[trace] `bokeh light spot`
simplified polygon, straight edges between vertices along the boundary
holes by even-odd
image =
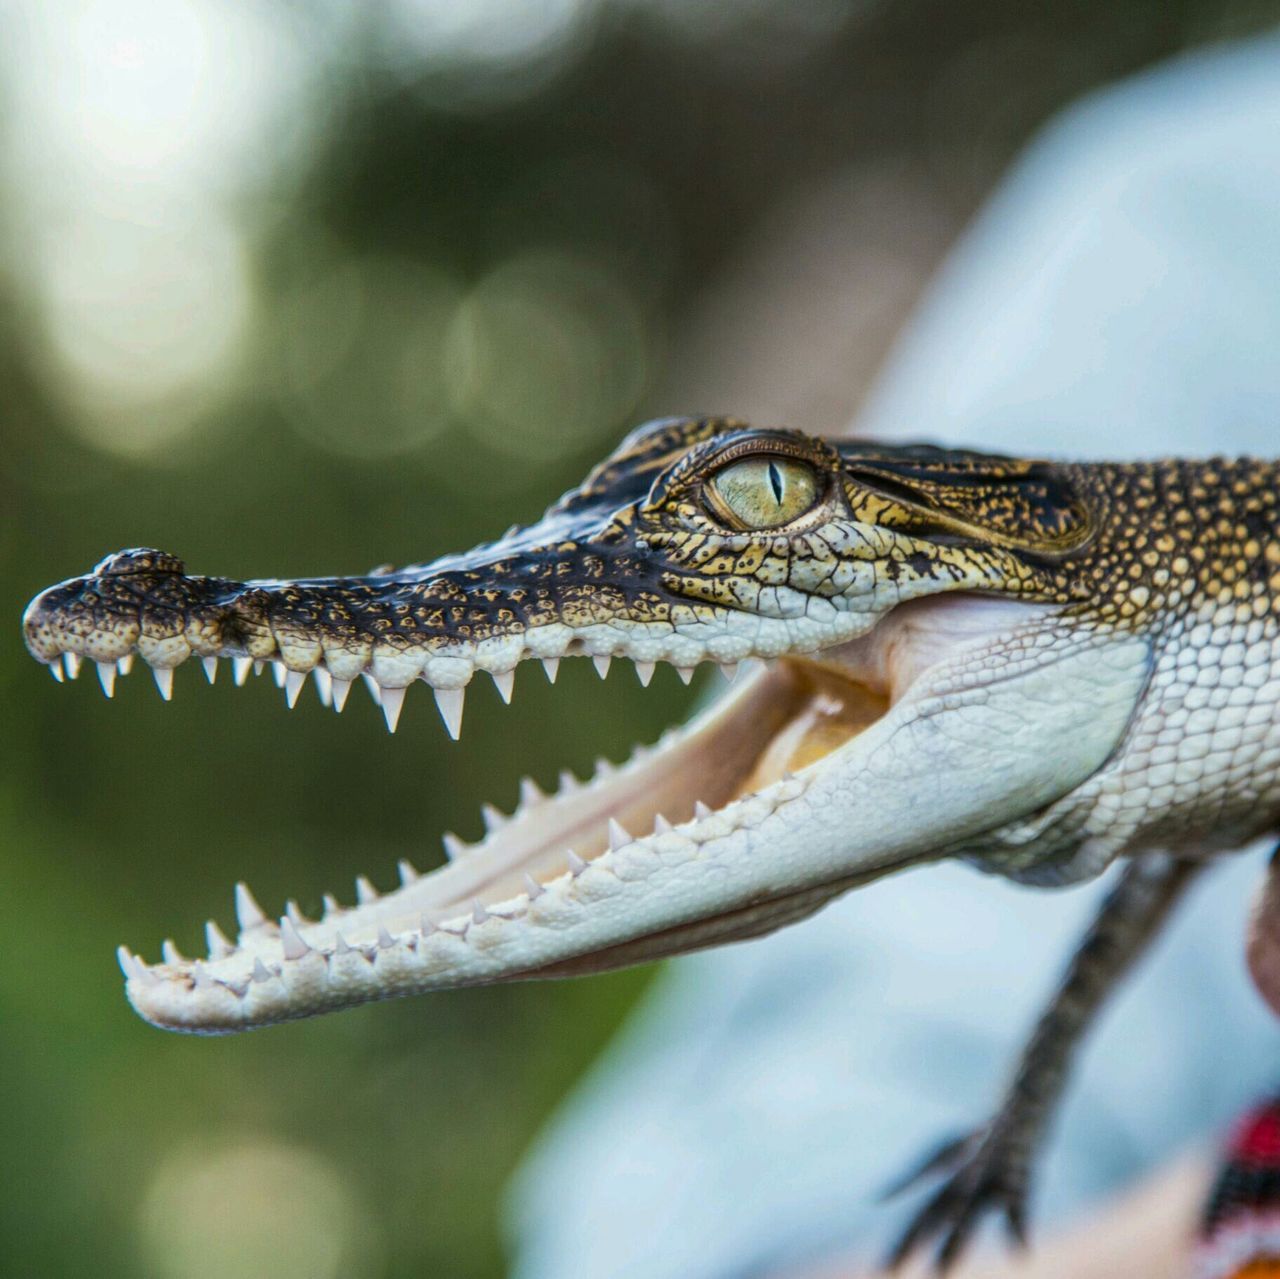
[[[371,1279],[382,1270],[380,1240],[335,1166],[311,1149],[259,1140],[213,1150],[181,1149],[160,1165],[141,1202],[138,1222],[142,1251],[149,1263],[147,1272],[163,1279],[317,1279],[360,1274]]]
[[[533,459],[554,457],[581,446],[585,440],[616,431],[636,407],[649,375],[649,340],[643,317],[624,285],[599,265],[566,252],[546,251],[514,256],[482,279],[459,309],[449,339],[451,385],[455,402],[473,432],[495,449]]]

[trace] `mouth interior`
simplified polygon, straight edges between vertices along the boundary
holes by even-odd
[[[888,710],[887,696],[832,669],[806,660],[784,659],[748,679],[684,727],[670,732],[653,747],[639,749],[628,763],[598,775],[591,783],[566,785],[555,797],[533,799],[471,851],[398,892],[407,922],[424,916],[439,924],[478,903],[489,909],[528,892],[530,878],[539,886],[574,869],[576,858],[585,864],[611,846],[611,837],[638,837],[706,815],[820,760],[860,733]],[[340,921],[345,930],[360,924],[358,907]]]

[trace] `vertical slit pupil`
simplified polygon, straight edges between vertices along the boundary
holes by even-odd
[[[768,465],[768,477],[776,502],[781,506],[783,491],[783,484],[781,475],[776,464],[771,461]]]

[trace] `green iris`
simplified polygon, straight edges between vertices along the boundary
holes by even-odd
[[[719,514],[741,529],[769,529],[789,523],[812,508],[818,497],[818,480],[813,468],[803,462],[779,456],[763,456],[743,459],[729,464],[712,477],[709,487]]]

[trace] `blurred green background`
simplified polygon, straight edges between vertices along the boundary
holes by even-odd
[[[126,1008],[112,951],[123,940],[154,960],[164,935],[198,953],[206,916],[232,924],[230,884],[245,877],[270,910],[295,894],[307,910],[361,871],[388,887],[398,856],[434,866],[443,829],[476,836],[482,799],[510,809],[522,772],[543,781],[654,737],[696,699],[665,667],[646,693],[621,669],[605,684],[568,662],[556,688],[522,670],[511,709],[477,685],[459,746],[448,742],[427,694],[411,695],[395,738],[359,690],[339,721],[307,693],[291,715],[268,678],[239,691],[183,668],[168,707],[142,672],[104,701],[91,674],[61,690],[23,653],[16,621],[32,593],[121,547],[152,544],[182,555],[193,570],[243,577],[355,572],[464,547],[535,515],[640,419],[663,412],[721,410],[828,431],[844,426],[924,280],[1022,142],[1051,114],[1086,91],[1185,49],[1247,34],[1280,19],[1280,0],[955,3],[951,0],[401,0],[268,5],[207,0],[14,0],[0,7],[0,561],[8,639],[0,648],[5,720],[0,739],[0,1273],[27,1276],[488,1276],[502,1273],[501,1188],[541,1123],[623,1018],[652,972],[428,997],[225,1040],[187,1040],[148,1029]]]

